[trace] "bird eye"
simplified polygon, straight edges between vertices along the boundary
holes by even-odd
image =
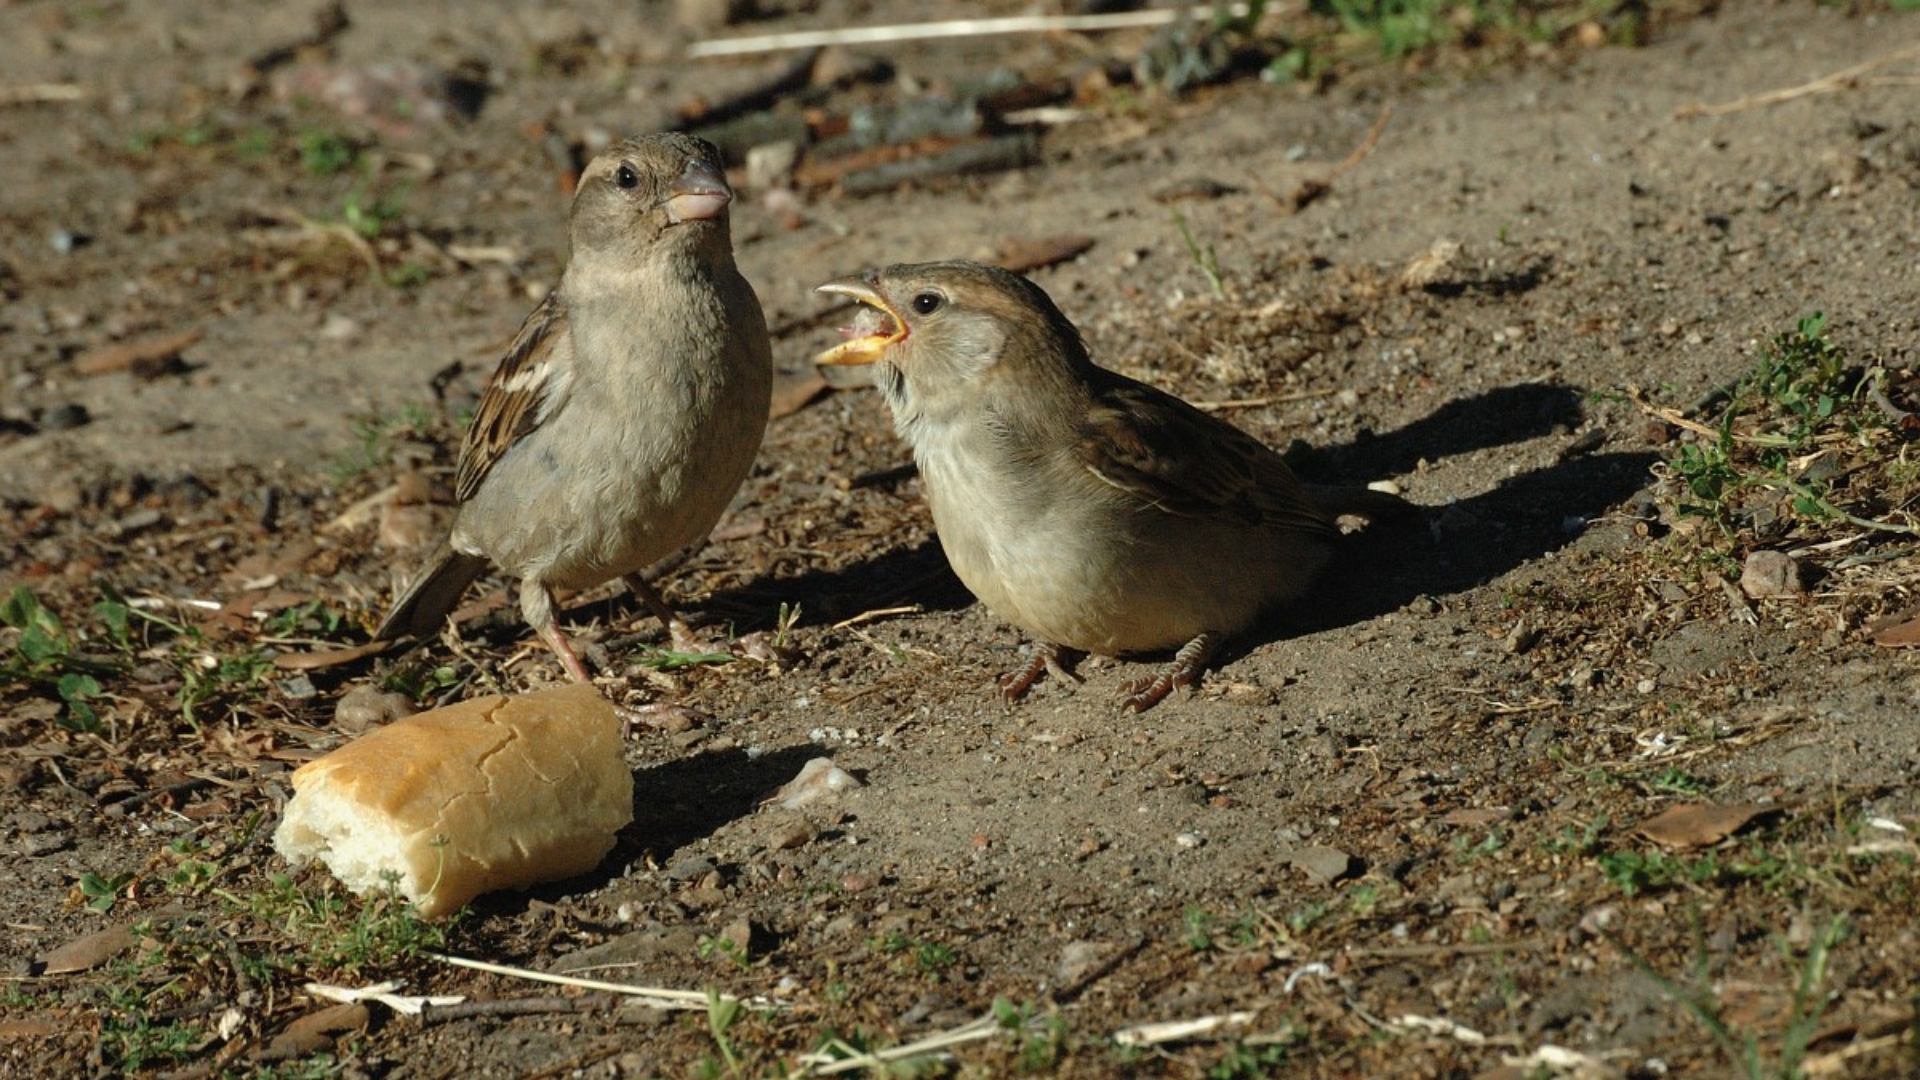
[[[914,295],[910,301],[910,306],[915,313],[924,316],[932,314],[945,305],[945,297],[935,291],[926,291]]]
[[[638,186],[639,180],[638,174],[631,165],[623,163],[617,169],[615,173],[615,181],[618,187],[630,190]]]

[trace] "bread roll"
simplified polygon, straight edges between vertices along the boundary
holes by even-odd
[[[449,913],[483,892],[564,878],[592,870],[614,845],[617,831],[631,822],[633,779],[622,754],[622,724],[608,701],[593,686],[582,684],[510,698],[490,696],[398,720],[294,771],[294,794],[274,835],[275,850],[298,865],[317,858],[357,894],[388,887],[382,874],[397,873],[396,889],[429,918]]]

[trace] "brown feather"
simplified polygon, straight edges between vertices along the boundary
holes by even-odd
[[[458,502],[467,502],[479,488],[489,472],[511,446],[537,428],[546,416],[552,415],[560,401],[548,401],[568,388],[557,375],[571,368],[573,347],[570,335],[565,332],[569,310],[557,289],[529,314],[486,387],[466,433],[456,473],[455,494]]]

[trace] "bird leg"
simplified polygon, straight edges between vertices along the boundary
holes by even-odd
[[[1050,674],[1058,681],[1082,682],[1082,678],[1064,666],[1062,662],[1071,659],[1074,651],[1050,642],[1036,642],[1027,665],[1019,671],[1007,673],[998,680],[999,693],[1004,703],[1010,705],[1022,699],[1043,673]]]
[[[1128,711],[1138,713],[1153,707],[1165,698],[1176,688],[1190,687],[1196,684],[1202,669],[1211,658],[1216,648],[1216,636],[1209,632],[1203,632],[1192,639],[1176,653],[1172,664],[1158,675],[1129,682],[1121,688],[1126,696],[1122,706]]]
[[[554,609],[552,592],[530,579],[522,582],[520,601],[524,619],[556,656],[572,679],[581,683],[592,683],[592,678],[586,667],[561,630]]]
[[[625,575],[623,579],[632,594],[640,599],[667,630],[672,648],[677,652],[690,653],[701,653],[714,651],[713,646],[694,635],[687,623],[678,616],[666,603],[660,593],[638,573]]]

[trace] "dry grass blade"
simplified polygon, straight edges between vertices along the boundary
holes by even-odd
[[[1100,14],[1016,16],[804,31],[695,42],[688,47],[687,55],[692,58],[724,57],[831,46],[909,42],[980,36],[1039,33],[1086,32],[1163,25],[1188,14],[1211,13],[1220,10],[1213,5],[1198,5],[1186,11],[1176,8]],[[1247,4],[1231,4],[1225,9],[1233,18],[1246,16]]]
[[[0,87],[0,106],[15,106],[33,104],[77,101],[85,99],[88,95],[86,89],[80,85],[68,83],[43,83]]]
[[[706,992],[655,988],[554,974],[429,951],[422,954],[453,966],[532,981],[619,994],[637,998],[659,1009],[686,1010],[705,1010],[710,1000]],[[757,998],[751,1003],[757,1008],[772,1008],[773,1004]],[[720,995],[723,1001],[745,1001],[733,995]]]
[[[1722,115],[1774,104],[1812,94],[1833,92],[1857,85],[1863,76],[1876,69],[1911,57],[1920,56],[1920,46],[1911,46],[1796,86],[1779,89],[1715,105],[1693,103],[1676,108],[1674,115],[1676,119]]]
[[[1257,1014],[1250,1011],[1238,1011],[1183,1020],[1156,1022],[1131,1026],[1114,1031],[1113,1041],[1122,1046],[1150,1046],[1187,1040],[1213,1033],[1223,1028],[1243,1026],[1252,1022]]]
[[[1005,1030],[990,1014],[947,1032],[939,1033],[911,1043],[876,1051],[863,1050],[838,1039],[831,1040],[822,1048],[797,1058],[798,1071],[793,1074],[796,1078],[834,1075],[864,1069],[878,1069],[884,1072],[890,1064],[942,1053],[951,1048],[988,1039]]]

